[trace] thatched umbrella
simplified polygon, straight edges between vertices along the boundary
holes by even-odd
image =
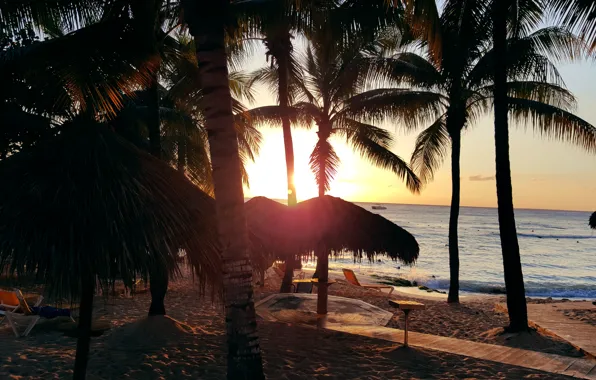
[[[321,268],[323,273],[319,273],[319,282],[326,283],[328,278],[328,253],[339,254],[344,251],[351,251],[356,259],[360,260],[364,257],[373,260],[376,255],[384,254],[393,259],[398,259],[407,264],[413,264],[419,256],[419,247],[415,238],[407,231],[379,215],[370,212],[354,204],[332,196],[316,197],[300,203],[293,207],[288,207],[263,197],[253,199],[253,206],[247,212],[247,218],[254,232],[267,238],[282,254],[308,254],[314,251],[318,252],[317,259],[321,261]],[[326,286],[319,284],[320,314],[326,314]]]
[[[594,212],[591,216],[589,220],[589,224],[592,229],[596,229],[596,212]]]
[[[0,269],[21,275],[34,275],[44,280],[49,292],[53,295],[80,299],[79,338],[77,344],[75,367],[75,377],[84,378],[89,347],[93,297],[96,278],[104,285],[116,276],[121,277],[126,284],[131,284],[137,275],[147,275],[151,268],[160,266],[171,272],[177,271],[177,252],[181,247],[193,252],[194,257],[202,257],[196,271],[199,275],[215,278],[220,275],[216,235],[210,225],[201,224],[201,220],[208,220],[214,216],[203,212],[213,200],[207,196],[201,199],[196,196],[196,187],[166,164],[139,150],[103,126],[91,120],[81,118],[66,126],[60,137],[0,162]],[[190,205],[188,199],[196,200]]]
[[[286,261],[288,269],[282,283],[281,292],[289,292],[292,283],[291,274],[293,272],[291,265],[295,256],[304,253],[310,253],[312,246],[305,244],[303,245],[300,240],[301,236],[297,234],[284,234],[291,220],[286,219],[280,224],[273,226],[270,225],[270,221],[286,217],[287,206],[265,197],[257,197],[249,199],[245,204],[245,213],[247,220],[247,225],[251,239],[252,247],[251,257],[252,263],[261,276],[261,285],[264,286],[264,273],[271,265],[275,259],[280,259]]]

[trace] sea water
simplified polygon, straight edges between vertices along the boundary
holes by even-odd
[[[527,296],[592,299],[596,299],[596,231],[589,229],[588,222],[590,212],[580,212],[536,210],[519,210],[515,212],[520,251]],[[448,237],[449,207],[412,205],[384,205],[387,210],[372,210],[372,204],[358,203],[361,207],[381,215],[404,228],[415,236],[420,246],[419,259],[412,267],[380,255],[373,263],[366,259],[358,263],[348,254],[336,259],[330,259],[330,269],[350,268],[364,274],[374,274],[405,278],[435,289],[447,290],[449,285]],[[460,288],[463,293],[500,293],[504,291],[502,255],[496,209],[461,207],[459,222],[460,274]],[[309,262],[304,267],[313,267],[315,263]]]

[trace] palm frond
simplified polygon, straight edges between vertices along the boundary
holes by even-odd
[[[370,161],[373,165],[386,170],[390,170],[397,175],[400,179],[405,180],[407,188],[414,193],[419,193],[422,186],[421,181],[411,169],[406,162],[390,150],[390,146],[392,141],[391,137],[386,131],[379,128],[352,120],[344,124],[349,127],[334,129],[334,134],[338,133],[345,136],[347,143],[358,153],[364,158]]]
[[[423,183],[429,183],[434,177],[434,172],[438,169],[445,159],[450,142],[450,138],[446,128],[446,116],[442,116],[434,123],[419,134],[416,140],[415,147],[410,160],[411,166],[421,179]]]
[[[517,0],[509,3],[509,8],[507,12],[508,16],[508,26],[509,36],[515,38],[523,37],[529,34],[538,28],[542,22],[543,22],[546,10],[543,0]]]
[[[229,74],[230,89],[234,97],[239,100],[245,100],[252,104],[255,100],[255,92],[252,86],[252,81],[249,75],[239,71],[231,71]]]
[[[509,98],[510,117],[513,121],[525,126],[531,125],[536,132],[542,136],[553,139],[568,142],[585,150],[592,153],[596,152],[596,129],[593,125],[582,119],[560,108],[532,100],[513,98]]]
[[[543,28],[534,32],[527,37],[521,40],[520,43],[527,43],[534,47],[536,52],[556,61],[561,62],[575,61],[586,56],[587,47],[584,41],[566,28],[552,26]]]
[[[235,125],[238,137],[239,149],[247,159],[254,162],[255,158],[259,154],[263,138],[259,130],[255,128],[251,120],[244,117],[244,114],[235,115]]]
[[[191,181],[207,194],[213,196],[214,190],[208,141],[207,140],[207,134],[205,130],[201,128],[197,128],[188,138],[186,153],[186,174]]]
[[[256,70],[249,74],[250,76],[250,86],[253,86],[255,84],[261,84],[265,85],[270,92],[277,94],[278,92],[278,72],[275,68],[271,66],[267,66]]]
[[[405,5],[406,17],[408,22],[413,28],[414,34],[422,37],[427,43],[430,49],[431,54],[434,58],[436,62],[440,62],[442,51],[442,47],[441,22],[436,1],[434,0],[401,0]]]
[[[88,20],[96,20],[103,10],[103,5],[104,1],[96,0],[50,0],[46,1],[34,0],[22,0],[18,1],[8,0],[0,0],[0,21],[13,30],[21,28],[31,21],[37,25],[44,24],[45,20],[57,19],[61,19],[71,30],[88,23]]]
[[[340,160],[337,154],[328,140],[319,139],[316,144],[310,156],[309,164],[312,172],[315,176],[315,180],[319,187],[323,187],[325,191],[329,191],[331,187],[331,183],[337,172],[340,164]]]
[[[352,97],[346,101],[344,109],[337,115],[337,119],[346,116],[368,121],[381,122],[387,120],[392,120],[401,124],[399,125],[407,130],[415,129],[422,125],[434,121],[445,112],[447,101],[446,97],[438,93],[427,91],[420,91],[405,89],[379,89],[368,91]]]
[[[584,56],[586,51],[585,44],[572,33],[562,28],[554,27],[547,27],[539,30],[523,38],[513,38],[508,40],[507,53],[508,80],[532,80],[555,83],[561,86],[564,82],[554,63],[564,61],[574,61]],[[494,50],[490,47],[478,61],[467,77],[468,86],[473,88],[487,84],[492,82],[494,55]]]
[[[284,110],[279,106],[263,106],[244,111],[241,116],[243,118],[254,125],[265,125],[275,127],[280,127],[282,124],[282,117]],[[299,127],[310,128],[312,124],[313,117],[304,108],[298,107],[287,107],[286,111],[292,124]]]
[[[546,0],[546,3],[550,6],[555,19],[567,26],[578,30],[581,36],[591,45],[593,50],[596,46],[596,3],[592,0]]]
[[[361,135],[367,138],[383,147],[389,149],[393,142],[393,137],[390,132],[385,129],[351,119],[345,118],[339,122],[335,123],[332,132],[335,135],[339,135],[346,138],[347,142],[352,140],[354,135]]]
[[[105,21],[84,28],[55,39],[33,44],[27,47],[0,54],[0,71],[5,72],[21,71],[26,78],[33,81],[36,73],[43,72],[48,76],[56,78],[66,90],[70,99],[84,109],[92,105],[96,113],[114,115],[117,109],[121,108],[125,97],[131,94],[140,87],[146,86],[151,82],[152,76],[159,62],[159,55],[144,44],[138,44],[138,39],[142,37],[141,28],[130,20],[118,19]],[[88,41],[95,41],[91,45]],[[55,54],[58,50],[62,54]]]
[[[576,99],[570,91],[560,86],[550,83],[531,81],[513,81],[507,83],[508,95],[513,98],[532,100],[559,108],[569,112],[575,111],[577,104]],[[477,90],[476,93],[480,94],[488,98],[492,98],[494,90],[494,86],[490,85]]]
[[[442,83],[442,78],[440,73],[434,65],[420,55],[410,52],[402,52],[394,55],[388,58],[377,58],[372,62],[377,68],[369,74],[369,79],[374,82],[390,81],[398,86],[404,85],[421,88],[430,88],[438,86]]]
[[[247,188],[250,188],[250,180],[248,172],[246,169],[246,164],[249,159],[249,157],[247,157],[246,151],[242,150],[239,151],[240,159],[240,168],[241,172],[242,182]],[[250,160],[254,160],[254,157],[253,159]]]

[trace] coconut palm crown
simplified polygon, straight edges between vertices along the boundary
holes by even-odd
[[[308,124],[313,121],[318,127],[318,139],[310,158],[310,165],[319,187],[319,195],[324,195],[329,189],[340,164],[339,158],[329,138],[333,137],[342,138],[362,156],[378,167],[392,171],[405,181],[408,189],[414,193],[420,190],[422,183],[404,160],[390,150],[393,143],[393,136],[386,130],[361,120],[368,115],[368,110],[363,112],[352,107],[355,98],[367,95],[366,84],[367,73],[373,68],[369,64],[370,60],[364,49],[364,44],[353,43],[351,47],[342,47],[330,40],[331,36],[322,29],[309,35],[309,45],[300,60],[301,80],[296,86],[295,102],[292,107],[293,119],[295,123]],[[248,111],[251,118],[260,121],[276,122],[281,112],[278,106],[265,106]],[[262,70],[257,73],[259,79],[274,86],[275,74],[267,75]],[[378,103],[379,108],[385,106]]]

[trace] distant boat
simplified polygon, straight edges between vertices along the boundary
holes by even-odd
[[[388,209],[384,206],[380,205],[376,204],[378,205],[373,205],[372,208],[374,210],[384,210]]]

